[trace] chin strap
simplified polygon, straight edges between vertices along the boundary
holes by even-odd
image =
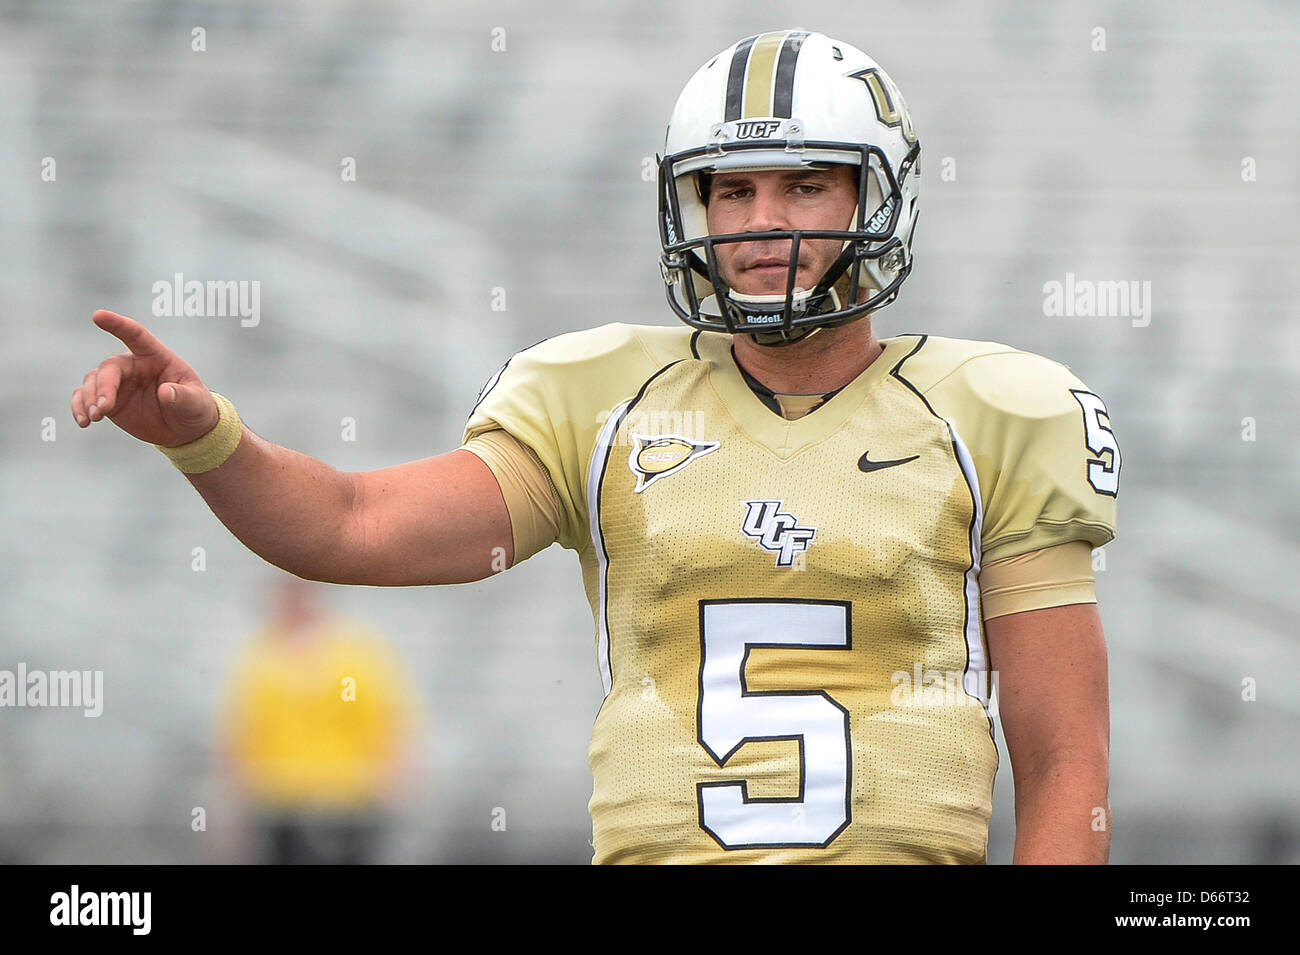
[[[794,329],[790,337],[786,337],[783,332],[761,333],[748,333],[750,338],[758,345],[771,347],[788,345],[807,338],[821,330],[822,326],[810,328],[806,327]]]
[[[727,301],[744,307],[744,311],[767,315],[780,315],[784,310],[786,303],[786,293],[762,294],[746,294],[733,289],[727,289]],[[792,310],[797,315],[801,315],[809,311],[809,301],[816,294],[816,290],[808,290],[796,289],[791,296]],[[819,299],[824,303],[824,295]],[[818,311],[825,311],[823,307]]]
[[[792,309],[797,313],[805,314],[809,312],[808,303],[814,301],[813,313],[837,311],[842,308],[841,298],[834,285],[845,275],[855,256],[854,244],[846,241],[840,254],[814,289],[808,290],[795,290],[791,296]],[[741,293],[731,288],[727,295],[729,300],[748,306],[752,311],[777,313],[784,311],[787,297],[783,294],[753,295]],[[808,336],[813,329],[805,328],[793,330],[788,336],[783,332],[759,332],[749,333],[757,344],[778,346],[792,343]]]
[[[823,326],[804,326],[799,328],[792,329],[788,335],[783,331],[747,333],[756,344],[767,346],[778,346],[787,345],[808,337]],[[769,299],[780,303],[784,307],[785,295],[755,296],[732,292],[730,298],[749,303]],[[834,288],[828,288],[820,311],[838,310],[841,306],[839,296]],[[807,298],[812,292],[796,293],[796,302]]]

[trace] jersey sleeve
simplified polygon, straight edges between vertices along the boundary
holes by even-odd
[[[1096,602],[1094,577],[1091,560],[1091,548],[1085,540],[1075,540],[1011,557],[1005,557],[983,565],[979,574],[982,615],[985,619],[1021,612],[1065,605]]]
[[[549,474],[535,453],[502,428],[478,433],[463,444],[462,449],[470,451],[484,461],[497,479],[510,518],[513,543],[513,564],[517,564],[555,543],[559,538],[563,516],[559,496]]]
[[[562,546],[580,552],[590,541],[586,484],[591,454],[603,424],[616,404],[634,395],[639,385],[657,368],[656,359],[637,332],[639,327],[624,323],[612,323],[588,330],[563,334],[538,343],[513,355],[484,385],[466,423],[462,443],[501,428],[532,453],[550,478],[559,506],[558,539]],[[500,484],[510,479],[494,470]]]
[[[983,564],[1078,540],[1097,548],[1116,537],[1120,451],[1103,401],[1063,365],[1032,353],[1007,350],[971,358],[934,386],[929,396],[943,416],[950,419],[969,453],[977,475],[983,513],[981,537]]]

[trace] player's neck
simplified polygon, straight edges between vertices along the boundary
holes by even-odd
[[[842,388],[863,372],[884,350],[875,336],[869,316],[844,326],[823,329],[810,336],[785,346],[760,346],[747,335],[733,335],[732,350],[737,363],[749,374],[774,392],[783,394],[824,393]]]

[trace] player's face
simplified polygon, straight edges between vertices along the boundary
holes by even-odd
[[[857,205],[858,187],[855,167],[841,165],[828,169],[811,169],[728,172],[714,175],[707,205],[707,227],[711,235],[777,230],[810,229],[842,230],[848,228]],[[744,294],[783,294],[787,287],[791,240],[721,243],[715,246],[720,274],[731,288]],[[802,240],[795,286],[801,289],[811,289],[841,252],[841,240]]]

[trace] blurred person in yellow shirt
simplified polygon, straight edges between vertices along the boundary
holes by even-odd
[[[362,864],[373,861],[408,754],[412,698],[399,666],[393,661],[382,637],[357,621],[335,614],[322,606],[318,584],[288,575],[276,584],[271,618],[258,630],[235,663],[222,726],[224,752],[239,795],[248,807],[257,844],[256,861],[269,863]]]

